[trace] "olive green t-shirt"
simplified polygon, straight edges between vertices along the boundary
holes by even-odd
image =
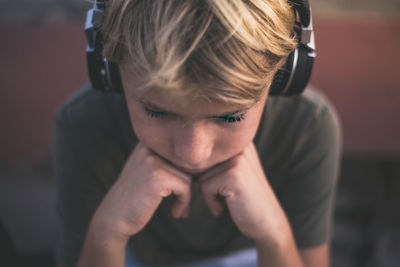
[[[287,215],[298,247],[303,248],[323,244],[329,240],[333,199],[340,161],[341,147],[341,132],[339,120],[331,104],[321,93],[309,87],[302,95],[291,97],[269,97],[254,141],[267,178]],[[57,244],[57,263],[70,266],[75,264],[79,256],[91,217],[107,191],[116,180],[125,162],[137,143],[137,139],[132,128],[126,103],[122,94],[110,94],[90,88],[84,88],[75,93],[60,109],[56,115],[54,139],[54,167],[57,180],[57,207],[59,218],[59,236]],[[173,196],[164,200],[146,227],[139,233],[131,238],[128,246],[142,263],[156,264],[182,263],[220,255],[253,245],[251,241],[242,235],[231,220],[227,209],[218,217],[213,216],[204,203],[199,192],[199,188],[195,181],[193,185],[189,219],[173,219],[170,214],[170,207],[173,200]]]

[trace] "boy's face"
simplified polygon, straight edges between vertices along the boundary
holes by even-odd
[[[253,139],[257,130],[266,100],[267,94],[263,96],[261,100],[252,106],[234,105],[207,101],[202,99],[191,101],[187,104],[188,99],[176,98],[170,98],[164,94],[161,89],[154,88],[143,90],[138,86],[137,78],[121,67],[121,74],[131,121],[136,135],[140,141],[150,149],[183,171],[190,174],[197,174],[240,153]]]

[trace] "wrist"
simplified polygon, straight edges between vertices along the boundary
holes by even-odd
[[[267,237],[254,240],[257,251],[258,256],[259,266],[303,266],[299,254],[292,232],[290,227],[287,227],[287,229],[282,229]]]
[[[283,232],[277,232],[271,235],[258,238],[253,240],[255,245],[258,250],[269,250],[279,252],[277,251],[283,250],[290,244],[293,239],[294,238],[290,238],[290,235],[285,231],[281,231]]]
[[[279,209],[279,212],[277,212],[270,218],[264,219],[267,223],[264,224],[263,230],[260,231],[253,240],[255,244],[259,244],[263,246],[269,244],[274,247],[283,245],[293,239],[292,229],[291,228],[288,220],[283,211]]]
[[[126,236],[118,233],[117,231],[113,231],[108,225],[101,221],[94,218],[93,219],[89,227],[82,251],[77,266],[83,266],[87,267],[96,266],[96,267],[123,266],[125,259],[125,252],[128,240]]]
[[[122,224],[118,225],[117,220],[113,220],[109,217],[96,216],[97,214],[93,218],[89,226],[88,233],[88,237],[90,237],[98,242],[109,242],[117,244],[126,245],[130,236],[126,232],[122,226]]]

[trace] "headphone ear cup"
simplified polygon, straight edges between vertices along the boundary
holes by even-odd
[[[292,76],[293,76],[291,80],[285,95],[289,96],[294,95],[300,95],[305,89],[310,79],[313,67],[314,60],[314,56],[311,56],[308,48],[303,45],[299,45],[297,48],[298,51],[297,62],[294,62],[294,66]]]
[[[280,69],[276,73],[272,84],[269,91],[269,95],[282,95],[286,96],[299,95],[304,91],[308,83],[311,76],[314,61],[314,57],[310,55],[309,49],[303,45],[299,45],[289,56],[284,66]]]
[[[110,61],[108,61],[108,65],[109,77],[110,81],[109,81],[112,92],[123,93],[123,87],[120,73],[118,65]]]
[[[97,89],[108,92],[115,92],[122,93],[123,91],[122,83],[121,79],[118,65],[112,62],[105,60],[103,56],[97,51],[93,50],[87,52],[87,57],[88,71],[91,83],[94,88]]]
[[[294,57],[294,52],[290,53],[284,65],[277,71],[275,75],[272,83],[269,90],[269,95],[274,96],[278,95],[282,95],[284,94],[284,90],[290,78],[292,70]]]
[[[104,78],[104,73],[103,75],[101,74],[105,72],[105,65],[103,57],[97,50],[90,50],[92,51],[87,51],[87,64],[89,77],[93,87],[97,89],[104,90],[106,87],[106,82]]]
[[[308,26],[310,23],[311,18],[311,14],[310,5],[308,0],[289,0],[294,8],[298,10],[299,17],[302,24],[303,25]]]

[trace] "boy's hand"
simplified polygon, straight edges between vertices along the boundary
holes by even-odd
[[[92,223],[99,225],[99,229],[111,229],[111,234],[116,234],[124,236],[128,238],[141,230],[148,222],[163,199],[172,194],[176,195],[177,199],[172,208],[172,214],[175,218],[186,217],[188,213],[188,207],[191,195],[191,178],[173,167],[142,144],[139,143],[134,150],[127,161],[119,177],[115,183],[111,188],[97,210]]]
[[[214,167],[205,173],[201,175],[199,179],[203,196],[206,203],[214,215],[219,215],[226,205],[234,222],[243,234],[254,240],[264,240],[268,238],[278,230],[280,222],[286,218],[278,202],[272,189],[268,183],[263,170],[254,144],[250,143],[240,154]]]

